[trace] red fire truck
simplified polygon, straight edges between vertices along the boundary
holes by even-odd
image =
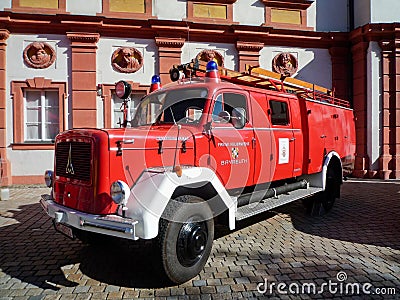
[[[98,236],[106,235],[128,239],[158,239],[161,262],[167,278],[176,283],[182,283],[196,276],[203,268],[211,251],[214,234],[214,224],[224,224],[234,231],[236,222],[301,198],[309,214],[318,214],[331,209],[335,199],[339,197],[343,178],[352,171],[355,153],[355,129],[353,112],[348,102],[335,98],[329,90],[292,78],[283,78],[278,74],[256,67],[248,67],[246,72],[240,73],[218,67],[215,62],[203,63],[197,61],[174,67],[169,74],[175,82],[161,88],[158,75],[152,78],[152,92],[141,100],[134,116],[130,115],[130,85],[122,80],[116,84],[116,95],[124,100],[124,121],[119,129],[73,129],[61,133],[56,137],[54,171],[45,171],[46,184],[52,188],[51,194],[42,196],[41,203],[47,214],[53,219],[56,229],[72,238],[77,237],[85,241],[94,241]]]

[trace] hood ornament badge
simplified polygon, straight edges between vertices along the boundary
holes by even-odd
[[[72,162],[72,146],[70,143],[69,153],[67,162],[66,171],[67,174],[74,175],[74,170]]]

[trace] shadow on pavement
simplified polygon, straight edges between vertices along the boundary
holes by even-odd
[[[287,205],[277,209],[278,212],[290,215],[294,228],[302,232],[316,236],[343,241],[391,248],[395,250],[400,250],[400,183],[364,182],[353,182],[349,181],[344,183],[342,187],[341,198],[336,200],[335,204],[331,212],[323,216],[313,218],[305,215],[301,201]]]
[[[63,287],[72,287],[77,286],[82,274],[78,272],[78,267],[82,273],[90,278],[103,283],[121,286],[147,288],[165,287],[167,283],[160,275],[159,265],[154,262],[157,254],[152,246],[152,241],[142,242],[133,242],[111,239],[103,246],[91,246],[85,245],[78,240],[71,240],[54,230],[51,220],[43,212],[40,204],[32,204],[19,207],[18,210],[11,210],[6,213],[13,214],[12,218],[20,223],[0,227],[0,270],[8,275],[21,281],[45,289],[57,290]]]
[[[286,214],[290,216],[293,225],[296,230],[312,235],[337,240],[361,244],[367,244],[371,245],[391,248],[400,251],[400,183],[371,183],[345,182],[341,191],[341,198],[336,200],[334,207],[330,212],[322,216],[316,217],[312,217],[307,215],[301,201],[297,201],[239,222],[235,231],[237,231],[260,222],[271,218],[277,214]],[[219,228],[215,238],[219,238],[233,233],[227,228]]]
[[[77,240],[72,241],[55,231],[51,222],[39,204],[23,205],[17,210],[9,210],[6,214],[12,214],[12,219],[20,223],[0,227],[0,270],[11,277],[41,288],[57,290],[62,287],[73,287],[81,284],[82,276],[107,284],[135,288],[159,288],[168,286],[167,282],[161,275],[160,267],[154,258],[159,256],[153,241],[144,241],[134,242],[110,239],[104,246],[86,246]],[[256,235],[250,238],[250,234],[257,235],[251,228],[247,228],[262,221],[267,220],[259,230],[268,230],[276,220],[272,217],[279,213],[291,219],[294,229],[313,236],[354,243],[386,247],[396,250],[400,250],[400,185],[393,183],[368,183],[346,182],[342,190],[342,197],[329,214],[318,218],[307,217],[300,201],[278,208],[272,212],[268,212],[240,222],[233,233],[226,228],[218,227],[215,237],[218,241],[222,237],[232,234],[224,243],[246,243],[248,238],[258,239]],[[263,242],[268,252],[263,251],[267,265],[279,260],[289,259],[273,251],[267,240]],[[237,232],[245,227],[247,233],[242,235]],[[396,261],[395,257],[387,257],[388,261]],[[224,251],[232,251],[228,248],[217,255],[224,255]],[[280,229],[275,234],[285,234]],[[231,256],[239,254],[235,251]],[[281,274],[286,272],[279,270]]]

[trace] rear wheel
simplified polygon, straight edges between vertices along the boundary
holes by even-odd
[[[160,221],[159,242],[161,253],[162,265],[167,276],[173,283],[183,283],[198,275],[203,268],[208,258],[211,251],[214,234],[214,225],[212,213],[207,203],[199,198],[191,196],[181,196],[171,201],[168,205]]]
[[[341,186],[339,178],[334,171],[333,168],[329,168],[327,173],[326,184],[325,190],[312,197],[305,199],[302,201],[307,213],[312,216],[321,216],[331,211],[334,205],[335,201],[340,195],[340,188]]]

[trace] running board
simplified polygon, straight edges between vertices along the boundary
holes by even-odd
[[[264,212],[283,205],[297,200],[309,197],[323,190],[322,188],[310,187],[307,189],[299,189],[286,194],[282,194],[275,197],[265,199],[259,202],[254,202],[247,205],[242,206],[237,209],[236,216],[237,221],[245,219]]]

